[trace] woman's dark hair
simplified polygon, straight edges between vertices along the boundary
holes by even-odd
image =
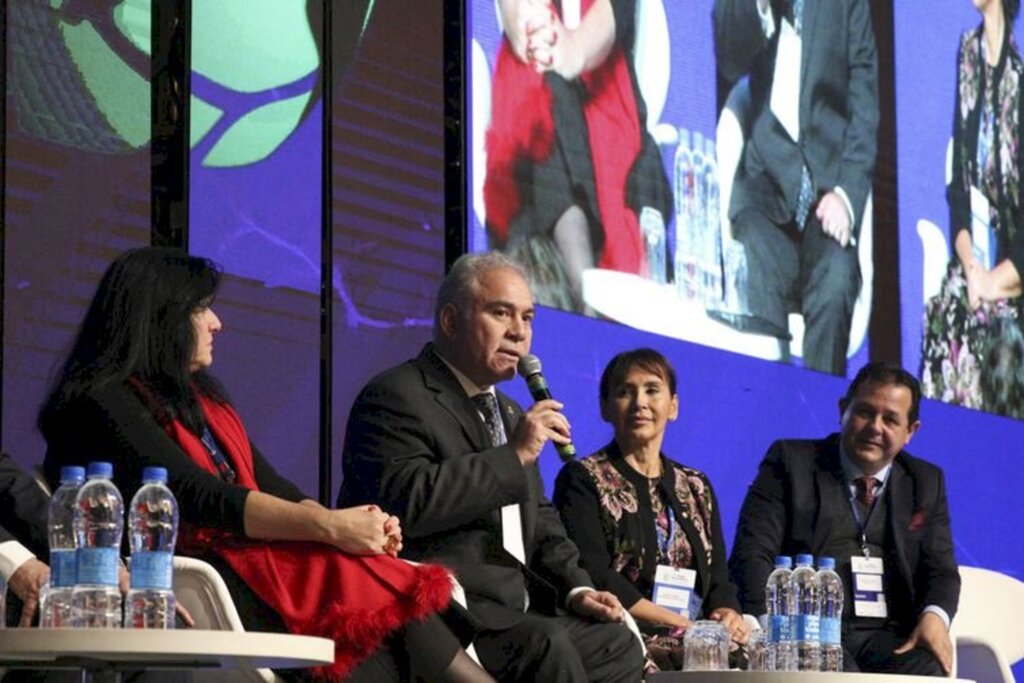
[[[149,247],[126,251],[110,265],[100,282],[69,353],[40,412],[39,428],[45,436],[52,421],[65,405],[90,391],[112,383],[130,382],[145,398],[155,412],[162,412],[167,419],[178,418],[191,430],[201,434],[204,422],[192,387],[219,399],[224,398],[218,384],[202,372],[192,374],[190,367],[196,344],[192,313],[212,303],[220,281],[220,267],[208,259],[192,256],[179,249]]]
[[[626,375],[632,368],[637,367],[643,370],[659,376],[667,383],[670,395],[675,395],[677,391],[677,383],[676,374],[670,362],[658,351],[648,348],[641,348],[619,353],[610,360],[603,372],[599,386],[599,398],[601,406],[605,403],[614,388]]]
[[[1002,0],[1004,18],[1008,26],[1008,30],[1012,32],[1012,25],[1015,21],[1020,9],[1020,0]]]

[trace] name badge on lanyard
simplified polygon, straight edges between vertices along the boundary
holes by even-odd
[[[882,557],[868,557],[852,556],[851,562],[854,615],[861,617],[887,618],[887,605],[883,587],[884,563]]]
[[[666,565],[657,565],[652,601],[657,605],[686,616],[691,620],[695,620],[699,614],[702,603],[702,599],[695,593],[696,573],[693,569],[679,569]]]

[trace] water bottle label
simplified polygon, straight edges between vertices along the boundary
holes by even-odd
[[[76,582],[76,551],[70,549],[52,550],[50,556],[50,566],[51,570],[50,581],[51,587],[56,588],[60,588],[73,587]]]
[[[76,551],[77,567],[77,583],[81,584],[115,586],[118,584],[118,551],[114,548],[81,548]]]
[[[153,551],[151,552],[136,552],[132,554],[131,571],[131,589],[147,589],[168,590],[172,589],[172,554],[164,551]]]
[[[772,615],[770,623],[770,641],[774,643],[788,641],[792,639],[791,628],[791,621],[789,617],[785,615]]]
[[[821,617],[820,623],[821,642],[826,645],[839,645],[841,641],[841,622],[840,618],[832,617]]]
[[[819,619],[818,615],[797,615],[795,618],[795,640],[800,641],[815,641],[819,640]]]

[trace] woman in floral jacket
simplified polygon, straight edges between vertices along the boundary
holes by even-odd
[[[659,668],[679,668],[680,636],[695,617],[722,621],[735,641],[745,642],[747,634],[736,595],[727,573],[725,548],[717,502],[706,474],[668,459],[661,451],[666,425],[679,414],[675,371],[661,354],[648,348],[619,353],[605,368],[600,384],[601,416],[614,427],[614,440],[595,454],[564,466],[555,483],[554,501],[581,554],[581,562],[599,588],[615,594],[645,632],[648,646]],[[692,572],[694,598],[683,613],[654,602],[655,576],[659,566]]]
[[[1024,271],[1024,237],[1021,133],[1022,111],[1021,83],[1024,78],[1024,64],[1011,33],[1020,0],[971,0],[983,17],[982,25],[963,34],[959,48],[951,181],[947,189],[951,236],[955,253],[940,291],[926,306],[922,352],[922,386],[924,395],[956,404],[1024,418],[1024,341],[1020,332],[1021,275]],[[972,202],[972,187],[987,201],[994,253],[985,255],[971,237],[972,213],[980,210],[976,199]]]

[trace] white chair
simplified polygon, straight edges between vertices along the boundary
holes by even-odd
[[[952,624],[951,634],[955,644],[956,656],[954,673],[957,677],[976,680],[980,683],[1000,682],[1013,683],[1014,679],[1010,667],[1024,656],[1024,631],[1020,630],[1020,616],[1024,611],[1024,582],[1002,573],[977,567],[959,566],[962,584],[958,610]]]
[[[245,630],[227,587],[219,573],[209,564],[201,560],[175,555],[174,561],[173,587],[176,599],[188,609],[196,623],[196,628],[204,629],[241,631]],[[219,670],[210,672],[196,671],[196,681],[213,680],[280,682],[284,680],[269,669],[250,670]],[[466,601],[464,589],[453,576],[452,600],[465,607]],[[472,644],[465,648],[468,655],[480,664],[474,648]]]
[[[742,78],[731,90],[719,119],[716,132],[716,144],[723,248],[732,238],[731,223],[728,216],[734,177],[742,156],[743,147],[753,121],[753,113],[747,78]],[[860,349],[866,338],[869,324],[873,291],[873,203],[870,192],[865,205],[857,246],[862,282],[853,310],[847,356],[851,357]],[[804,326],[803,315],[793,312],[788,319],[788,326],[792,338],[788,348],[788,355],[802,357]],[[781,356],[786,356],[785,349]]]
[[[173,560],[173,588],[176,599],[192,614],[197,629],[244,631],[241,620],[224,580],[212,566],[202,560],[176,555]],[[270,669],[259,669],[249,670],[233,669],[227,670],[220,669],[213,671],[195,671],[195,681],[261,681],[272,683],[284,681]]]

